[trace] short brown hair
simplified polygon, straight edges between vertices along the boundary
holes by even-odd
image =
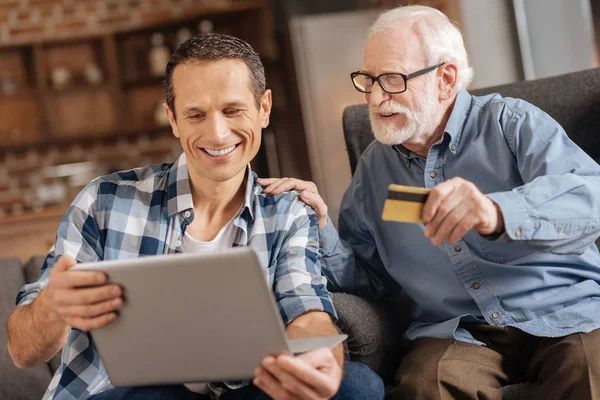
[[[244,62],[250,71],[250,88],[254,95],[257,108],[260,104],[260,99],[266,89],[266,83],[264,67],[257,52],[246,42],[238,38],[229,35],[214,33],[209,33],[196,36],[187,40],[172,54],[166,68],[164,83],[166,101],[173,114],[175,114],[175,106],[174,108],[175,95],[172,80],[173,73],[177,65],[192,62],[198,62],[215,61],[229,59],[236,59]]]

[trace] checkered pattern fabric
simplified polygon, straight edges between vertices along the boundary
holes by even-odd
[[[37,282],[23,286],[17,297],[17,305],[31,304],[48,283],[49,273],[59,256],[68,255],[80,262],[135,258],[142,256],[181,252],[183,235],[187,226],[194,218],[191,192],[185,154],[182,154],[176,163],[157,165],[117,173],[96,179],[86,186],[73,202],[60,223],[55,244],[48,254]],[[318,232],[315,213],[300,200],[296,191],[275,196],[265,195],[256,181],[256,176],[249,168],[244,205],[234,220],[237,231],[234,246],[250,246],[256,251],[267,276],[284,323],[288,324],[296,317],[310,310],[322,310],[336,317],[331,298],[318,261]],[[89,335],[72,328],[62,352],[62,362],[43,399],[84,399],[112,387]],[[217,398],[228,390],[242,387],[250,382],[222,382],[209,385],[213,396]]]

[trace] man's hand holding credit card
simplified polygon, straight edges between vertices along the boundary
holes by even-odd
[[[390,221],[425,224],[425,237],[430,238],[433,244],[437,246],[446,240],[449,244],[454,244],[464,236],[469,230],[473,229],[481,235],[489,237],[496,236],[505,230],[501,209],[492,200],[477,189],[475,185],[461,178],[457,177],[441,183],[431,189],[391,184],[388,188],[388,192],[382,215],[383,221]]]

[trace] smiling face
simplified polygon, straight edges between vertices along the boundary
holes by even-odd
[[[261,141],[261,130],[268,126],[271,107],[271,91],[266,89],[257,106],[250,84],[250,71],[244,62],[234,59],[202,62],[189,62],[178,65],[174,70],[172,79],[175,97],[176,117],[165,103],[164,107],[169,117],[173,133],[180,141],[187,158],[188,169],[191,179],[218,183],[225,182],[245,173],[245,168],[258,152]]]
[[[417,141],[431,132],[439,118],[440,112],[438,99],[439,95],[435,81],[438,70],[407,80],[407,89],[404,93],[392,94],[385,93],[377,83],[373,86],[371,93],[365,95],[369,107],[371,124],[375,137],[382,143],[392,145],[406,142]],[[399,28],[379,32],[372,35],[365,46],[364,62],[361,71],[375,76],[389,72],[409,74],[427,66],[424,52],[421,46],[421,42],[411,27]]]

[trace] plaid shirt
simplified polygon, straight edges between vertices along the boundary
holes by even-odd
[[[48,254],[37,282],[23,286],[17,297],[17,306],[31,303],[47,285],[50,271],[60,255],[68,255],[80,262],[135,258],[142,256],[181,252],[183,235],[187,226],[194,219],[192,198],[185,154],[182,154],[176,163],[155,165],[117,173],[96,179],[86,186],[73,202],[60,223],[55,244]],[[250,246],[255,250],[266,273],[282,318],[286,325],[296,317],[310,310],[321,310],[337,317],[318,260],[318,230],[314,212],[299,200],[297,191],[269,197],[256,182],[256,175],[249,170],[244,204],[234,221],[237,231],[233,246]],[[43,399],[83,399],[112,387],[88,333],[72,328],[62,352],[62,361]],[[250,381],[209,384],[213,397],[218,397],[229,389],[235,389],[246,385]]]

